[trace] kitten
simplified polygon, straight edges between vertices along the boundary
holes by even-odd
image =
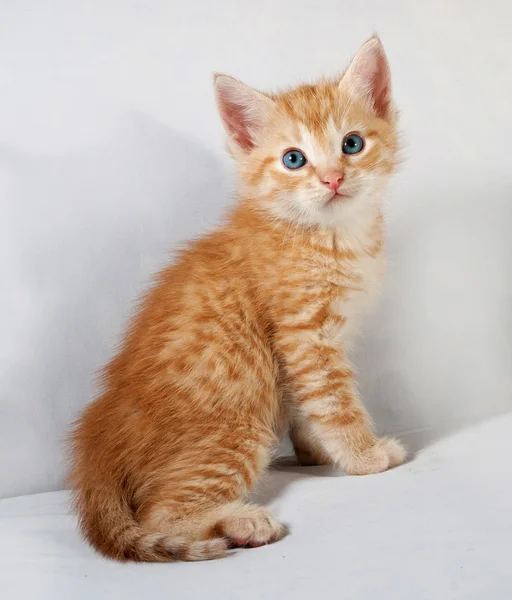
[[[392,105],[389,68],[381,42],[375,36],[364,44],[342,77],[276,94],[263,94],[226,75],[215,76],[215,94],[240,180],[237,205],[219,230],[191,243],[159,277],[135,318],[118,354],[105,369],[103,395],[87,407],[73,432],[71,481],[83,535],[101,554],[121,560],[154,561],[211,559],[224,556],[230,546],[260,546],[283,538],[286,529],[264,508],[245,502],[248,494],[268,466],[272,449],[288,429],[298,458],[302,464],[334,463],[350,474],[378,473],[403,462],[406,452],[396,439],[377,439],[358,393],[348,355],[351,340],[378,290],[383,266],[383,221],[378,202],[397,163],[396,111]]]

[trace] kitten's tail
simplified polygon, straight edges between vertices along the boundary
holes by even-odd
[[[209,560],[226,556],[228,548],[227,539],[219,538],[207,540],[195,540],[191,541],[148,530],[135,519],[133,512],[121,490],[116,490],[114,485],[98,487],[86,489],[75,488],[74,504],[79,516],[81,530],[90,544],[105,556],[122,561],[155,562]]]

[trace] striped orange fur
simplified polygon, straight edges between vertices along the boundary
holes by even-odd
[[[365,43],[341,77],[275,94],[262,94],[225,75],[215,76],[215,92],[239,176],[238,203],[219,230],[190,244],[160,276],[136,315],[118,353],[105,370],[103,394],[88,406],[74,428],[70,479],[83,535],[99,552],[114,559],[139,561],[198,560],[224,556],[230,546],[256,546],[281,539],[286,529],[264,508],[247,503],[246,497],[267,467],[274,446],[288,429],[298,458],[304,464],[334,463],[350,474],[378,473],[404,461],[406,451],[394,439],[377,439],[356,387],[348,353],[361,318],[376,298],[383,268],[383,226],[380,203],[388,179],[397,165],[396,113],[391,100],[389,67],[378,37]],[[283,154],[292,149],[301,151],[307,160],[302,168],[289,170],[283,163]],[[365,141],[358,154],[343,153],[344,138],[354,132]]]

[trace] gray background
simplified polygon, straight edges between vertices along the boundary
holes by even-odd
[[[64,469],[63,443],[69,423],[94,393],[94,374],[112,352],[123,326],[144,286],[178,242],[212,226],[230,201],[230,174],[211,88],[211,71],[225,71],[263,89],[292,84],[341,70],[358,47],[375,29],[381,35],[391,61],[397,103],[401,106],[406,162],[388,198],[390,264],[383,301],[367,328],[356,355],[363,392],[381,431],[399,433],[415,448],[455,428],[512,409],[512,238],[512,178],[510,162],[512,71],[510,67],[512,4],[502,1],[321,0],[193,1],[178,4],[170,1],[1,1],[0,13],[0,497],[61,488]]]

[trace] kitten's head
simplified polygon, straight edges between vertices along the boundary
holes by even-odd
[[[263,94],[226,75],[215,75],[215,89],[220,115],[229,136],[229,149],[237,165],[244,196],[281,218],[310,225],[336,225],[378,203],[388,178],[397,164],[396,112],[391,99],[391,84],[389,66],[380,40],[373,36],[361,48],[342,77],[331,81],[323,80],[315,85],[306,85],[275,95]]]

